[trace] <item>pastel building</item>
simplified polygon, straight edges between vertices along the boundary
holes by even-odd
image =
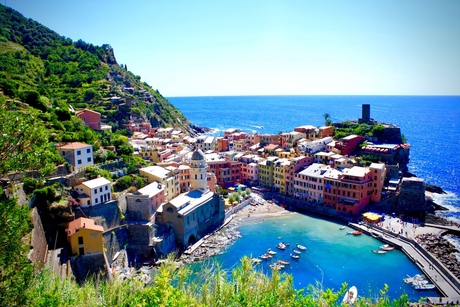
[[[321,203],[323,202],[324,181],[324,177],[328,175],[333,171],[337,172],[339,171],[335,170],[328,165],[318,163],[314,163],[305,169],[299,172],[295,176],[295,180],[294,185],[295,195],[300,198],[310,201]]]
[[[98,112],[87,109],[83,109],[85,110],[76,111],[76,115],[81,119],[83,120],[86,125],[90,128],[94,130],[101,130],[101,114]]]
[[[79,201],[81,207],[89,207],[99,205],[107,202],[112,199],[112,195],[111,182],[102,176],[98,178],[86,181],[74,186],[74,190],[78,193],[78,197]]]
[[[165,200],[167,201],[179,195],[180,191],[179,179],[178,177],[179,171],[173,167],[151,166],[139,169],[140,176],[146,177],[149,183],[157,182],[161,184],[164,190]]]
[[[73,142],[61,146],[57,146],[57,149],[62,157],[72,166],[73,170],[77,170],[94,164],[93,147],[94,146],[78,142]]]
[[[144,221],[142,222],[154,221],[154,216],[156,211],[159,207],[165,200],[164,191],[163,186],[159,183],[153,182],[140,189],[133,193],[129,193],[126,195],[127,203],[127,213],[129,220],[136,221]]]
[[[69,223],[66,231],[68,240],[71,246],[72,255],[84,255],[94,253],[103,253],[104,250],[102,234],[103,234],[103,227],[95,224],[93,220],[91,219],[81,217]]]
[[[267,159],[262,161],[258,163],[259,173],[259,184],[267,188],[272,188],[274,185],[274,163],[279,159],[276,157],[268,157]]]
[[[331,206],[335,207],[338,212],[354,215],[362,212],[369,203],[374,200],[378,200],[382,190],[384,174],[384,164],[373,163],[370,167],[363,167],[355,166],[351,168],[344,169],[342,173],[330,173],[324,177],[324,203]]]

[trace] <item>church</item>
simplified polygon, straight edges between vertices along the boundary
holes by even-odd
[[[208,188],[207,167],[205,157],[202,151],[199,149],[194,151],[191,157],[190,168],[190,191],[181,194],[162,205],[157,211],[157,223],[165,227],[174,233],[175,241],[179,248],[183,249],[192,244],[219,227],[223,224],[225,216],[225,205],[222,196],[216,194]]]

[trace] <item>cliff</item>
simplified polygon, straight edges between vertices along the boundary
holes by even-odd
[[[42,111],[59,110],[58,116],[69,117],[68,111],[80,110],[86,108],[100,112],[102,121],[117,129],[123,129],[131,118],[149,122],[155,127],[165,127],[170,126],[179,127],[192,134],[196,134],[186,117],[156,90],[146,83],[141,81],[141,77],[127,70],[127,65],[118,65],[114,49],[109,45],[96,46],[81,40],[75,41],[60,35],[35,21],[27,18],[10,8],[0,5],[0,93],[15,101],[21,101],[31,107]],[[54,120],[49,116],[44,116],[45,123]],[[65,129],[58,124],[52,128]]]

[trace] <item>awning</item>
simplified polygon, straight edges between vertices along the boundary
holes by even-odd
[[[372,222],[376,222],[378,221],[383,217],[380,215],[375,213],[369,212],[363,213],[363,218]]]

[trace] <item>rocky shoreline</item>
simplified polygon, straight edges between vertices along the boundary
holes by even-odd
[[[460,265],[456,254],[460,253],[459,252],[454,245],[444,238],[433,234],[424,234],[416,236],[416,241],[426,250],[429,252],[436,258],[451,272],[458,278],[460,278]]]

